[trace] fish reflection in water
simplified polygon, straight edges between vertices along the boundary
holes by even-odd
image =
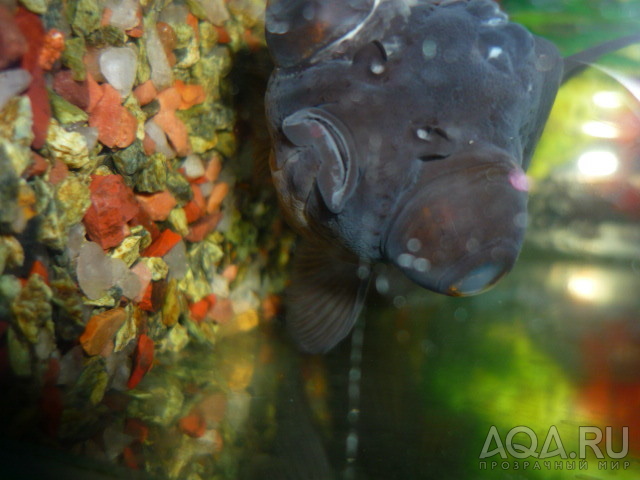
[[[271,168],[283,211],[303,238],[297,249],[292,284],[287,293],[287,322],[293,338],[303,350],[317,353],[329,350],[349,333],[362,307],[370,276],[371,263],[390,262],[419,286],[448,295],[473,295],[489,288],[511,269],[521,249],[527,218],[527,186],[525,173],[560,84],[592,59],[640,39],[640,35],[615,40],[563,60],[555,46],[511,21],[491,0],[428,1],[424,0],[270,0],[266,10],[266,40],[276,64],[266,95],[267,114],[273,143]]]

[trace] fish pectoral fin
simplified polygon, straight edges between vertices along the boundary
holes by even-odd
[[[302,161],[307,174],[315,174],[316,183],[323,200],[329,210],[333,213],[341,212],[347,199],[351,196],[356,187],[358,174],[355,150],[350,133],[345,125],[338,119],[328,112],[319,108],[306,108],[291,115],[283,121],[283,132],[292,144],[302,150],[301,154],[297,156],[298,162]],[[292,176],[293,182],[299,181],[296,176]],[[299,188],[295,185],[296,189],[304,190],[303,186]]]
[[[358,318],[363,306],[369,280],[367,275],[357,275],[361,266],[356,261],[352,263],[339,256],[331,247],[302,240],[297,247],[291,284],[285,292],[286,321],[289,334],[301,350],[310,353],[323,353],[328,351],[348,335]]]

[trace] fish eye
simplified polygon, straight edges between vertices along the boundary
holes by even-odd
[[[418,139],[429,142],[438,138],[435,137],[439,137],[439,139],[449,140],[449,136],[447,135],[446,131],[441,128],[427,125],[416,129],[415,133]]]
[[[364,65],[373,76],[378,77],[384,74],[387,69],[386,65],[388,58],[386,50],[382,44],[376,40],[364,46],[354,55],[353,62],[354,65]]]

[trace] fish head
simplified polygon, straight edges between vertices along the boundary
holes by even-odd
[[[507,152],[492,145],[480,145],[455,154],[440,162],[438,173],[425,172],[411,189],[406,192],[393,216],[384,244],[384,255],[413,281],[423,287],[436,292],[456,296],[479,294],[492,286],[513,267],[522,246],[527,219],[527,178],[516,159]]]
[[[267,114],[274,147],[271,169],[284,211],[301,233],[321,238],[367,260],[393,262],[415,282],[434,291],[457,295],[478,293],[492,284],[513,266],[521,246],[526,220],[525,170],[550,109],[562,76],[562,59],[554,46],[507,19],[492,0],[429,1],[385,0],[342,2],[303,2],[271,0],[267,13],[267,40],[277,65],[267,90]],[[345,23],[334,23],[333,8],[349,9]],[[272,19],[295,19],[302,24],[280,24]]]

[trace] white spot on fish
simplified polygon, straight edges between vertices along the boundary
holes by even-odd
[[[401,267],[406,268],[410,268],[412,265],[415,258],[414,256],[408,253],[403,253],[398,256],[397,260],[397,264]]]
[[[289,22],[285,21],[272,20],[272,21],[267,22],[267,28],[270,33],[278,35],[282,35],[288,32],[290,28]]]
[[[420,257],[417,257],[413,262],[413,267],[416,271],[421,272],[425,272],[429,270],[431,265],[428,259]]]
[[[503,49],[500,47],[494,46],[489,49],[488,57],[486,57],[490,60],[498,57],[503,53]]]
[[[315,5],[311,4],[305,6],[302,13],[305,20],[309,21],[313,21],[316,15],[316,9]]]
[[[506,15],[500,15],[502,16],[498,16],[490,18],[489,19],[482,22],[482,25],[486,26],[493,27],[499,26],[504,24],[507,23],[507,19]]]
[[[425,58],[429,60],[435,57],[437,53],[437,43],[433,40],[428,38],[423,41],[422,48],[422,52]]]
[[[514,225],[521,228],[526,228],[527,226],[527,214],[523,212],[516,214],[513,220]]]
[[[428,141],[430,140],[430,136],[429,132],[425,129],[421,128],[418,128],[416,131],[416,135],[419,139],[423,140]]]
[[[467,241],[465,246],[466,250],[470,253],[474,253],[478,250],[480,245],[478,240],[476,238],[472,238]]]
[[[385,67],[384,65],[381,61],[377,60],[370,65],[370,71],[375,75],[380,75],[385,72]]]
[[[407,242],[407,248],[410,252],[415,253],[420,250],[420,249],[422,245],[420,240],[416,238],[410,238]]]

